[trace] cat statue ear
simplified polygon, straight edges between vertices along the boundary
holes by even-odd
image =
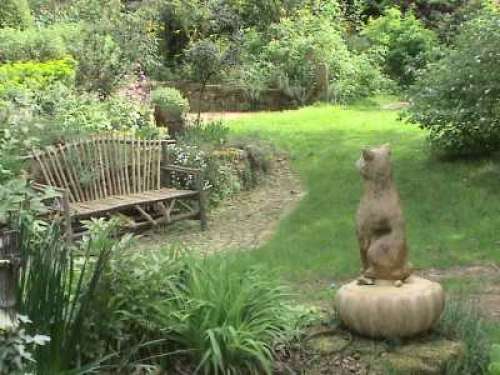
[[[393,154],[392,153],[391,147],[389,143],[387,143],[382,146],[387,150],[389,155]]]
[[[365,161],[372,161],[375,157],[375,155],[373,151],[367,149],[363,149],[362,152],[362,156]]]

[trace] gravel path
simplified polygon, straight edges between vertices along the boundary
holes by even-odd
[[[169,226],[146,232],[138,243],[141,248],[156,247],[174,243],[181,244],[199,253],[208,254],[224,250],[239,249],[250,250],[260,246],[271,238],[280,220],[293,209],[304,194],[303,188],[297,175],[293,172],[287,159],[280,157],[275,161],[271,172],[263,183],[253,190],[243,192],[223,202],[217,207],[209,212],[209,227],[207,231],[201,232],[198,221],[185,221]]]

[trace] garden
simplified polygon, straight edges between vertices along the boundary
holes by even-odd
[[[3,0],[0,13],[0,374],[500,374],[500,266],[498,224],[500,209],[500,10],[498,2],[486,0],[393,1],[217,0]],[[361,273],[355,213],[365,190],[356,162],[364,150],[383,144],[391,146],[394,177],[406,222],[406,238],[414,274],[441,284],[446,296],[444,311],[432,329],[407,338],[397,336],[374,339],[352,332],[334,304],[344,285]]]

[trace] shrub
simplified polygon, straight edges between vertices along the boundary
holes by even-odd
[[[22,239],[21,244],[22,262],[23,266],[18,287],[18,296],[19,310],[24,314],[28,314],[33,321],[33,329],[50,336],[50,341],[47,345],[37,348],[34,354],[37,363],[36,372],[42,374],[53,374],[81,367],[82,329],[89,314],[95,307],[95,292],[100,283],[103,272],[113,252],[120,250],[127,244],[128,236],[120,241],[111,238],[116,228],[115,222],[104,223],[103,219],[89,223],[90,235],[84,239],[77,249],[71,248],[63,238],[56,223],[47,227],[42,223],[26,217],[21,222]],[[78,252],[82,255],[78,260],[77,256]]]
[[[89,362],[103,357],[110,353],[116,353],[118,357],[110,359],[109,364],[117,368],[118,373],[128,373],[136,363],[152,363],[143,359],[154,355],[160,356],[172,348],[165,339],[164,328],[155,318],[158,314],[157,306],[168,302],[173,296],[173,290],[181,285],[185,271],[185,258],[176,247],[144,252],[131,249],[114,254],[105,271],[102,282],[97,292],[97,303],[85,325],[83,345],[82,351]]]
[[[210,150],[205,151],[198,145],[189,145],[180,143],[169,147],[169,160],[173,164],[190,167],[199,168],[202,170],[202,187],[209,192],[209,200],[211,204],[216,204],[228,197],[240,191],[242,186],[238,173],[233,164],[211,153]],[[172,181],[177,187],[182,188],[195,189],[195,179],[193,175],[178,174],[172,171],[171,176]]]
[[[27,28],[33,24],[33,20],[27,0],[3,0],[0,9],[0,28],[10,27],[23,29]]]
[[[160,309],[158,318],[166,323],[165,330],[176,347],[183,350],[194,362],[197,372],[208,374],[225,373],[271,373],[274,345],[290,340],[290,332],[295,332],[297,322],[287,301],[287,292],[277,285],[263,270],[253,269],[242,271],[229,262],[219,261],[191,262],[182,288],[175,289],[175,294],[170,303]]]
[[[93,26],[83,28],[81,37],[78,43],[72,47],[72,54],[78,59],[78,68],[76,78],[76,82],[78,86],[88,91],[98,92],[103,97],[109,96],[117,86],[125,74],[130,68],[131,62],[126,59],[123,51],[113,36]]]
[[[426,65],[432,58],[432,50],[437,44],[437,38],[433,31],[425,29],[424,25],[410,12],[404,15],[396,8],[391,8],[385,12],[384,16],[369,21],[362,34],[367,37],[373,46],[378,49],[382,48],[382,54],[384,61],[384,68],[387,74],[393,79],[400,83],[401,86],[407,86],[414,82],[416,73]]]
[[[230,129],[222,120],[217,120],[215,121],[210,121],[205,123],[201,122],[188,127],[179,140],[181,143],[195,145],[202,145],[206,144],[217,145],[221,145],[227,142]]]
[[[291,339],[297,333],[299,316],[289,306],[287,293],[262,271],[255,269],[242,271],[240,267],[227,261],[210,261],[192,257],[176,247],[145,252],[127,252],[115,255],[105,274],[104,281],[99,290],[100,308],[93,311],[92,318],[85,332],[89,351],[95,358],[110,350],[118,352],[119,358],[111,365],[124,372],[130,372],[133,368],[164,365],[168,368],[175,368],[174,363],[183,363],[184,368],[189,366],[187,372],[195,371],[199,373],[239,373],[246,371],[253,373],[270,372],[274,345]],[[190,363],[184,362],[189,357]]]
[[[409,121],[429,130],[429,139],[436,150],[443,154],[452,156],[484,154],[496,150],[500,145],[500,108],[498,104],[500,96],[500,66],[497,61],[500,50],[500,16],[498,12],[483,13],[483,15],[467,23],[457,38],[456,47],[450,50],[446,56],[438,62],[430,65],[411,89],[409,95],[412,104],[406,115]]]
[[[182,95],[179,90],[169,87],[162,87],[154,89],[151,93],[151,101],[162,110],[177,118],[182,118],[185,114],[189,112],[189,102]]]
[[[375,64],[366,55],[359,55],[349,50],[342,36],[342,31],[329,13],[316,12],[306,9],[288,18],[284,18],[278,23],[271,25],[266,35],[251,30],[246,31],[243,50],[243,61],[241,79],[246,86],[250,97],[256,100],[263,89],[262,82],[269,88],[278,88],[298,104],[303,105],[319,99],[325,99],[321,79],[323,67],[327,67],[332,99],[340,102],[357,98],[375,92],[382,77]]]
[[[70,25],[60,24],[60,25],[42,28],[32,28],[22,31],[11,28],[0,29],[0,62],[7,62],[26,61],[30,60],[41,61],[62,59],[68,52],[66,48],[66,43],[74,40],[76,35],[78,35],[78,27],[74,25]]]
[[[0,329],[0,375],[24,374],[28,373],[29,369],[35,366],[35,361],[32,353],[36,347],[43,345],[51,339],[46,336],[40,335],[31,336],[25,332],[24,325],[31,323],[27,317],[22,316],[18,316],[16,320],[18,325],[11,329]]]
[[[18,91],[42,91],[48,89],[48,87],[56,82],[60,82],[68,86],[73,86],[75,75],[75,61],[69,57],[61,60],[55,60],[43,62],[19,62],[0,65],[0,97],[5,96]]]

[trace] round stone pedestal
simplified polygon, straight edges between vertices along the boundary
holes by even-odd
[[[376,285],[358,285],[356,280],[341,287],[336,296],[335,303],[337,313],[342,321],[350,328],[360,334],[371,337],[392,338],[407,337],[429,330],[439,318],[444,308],[444,293],[440,284],[415,276],[410,276],[401,287],[395,287],[394,281],[384,280],[376,280]]]

